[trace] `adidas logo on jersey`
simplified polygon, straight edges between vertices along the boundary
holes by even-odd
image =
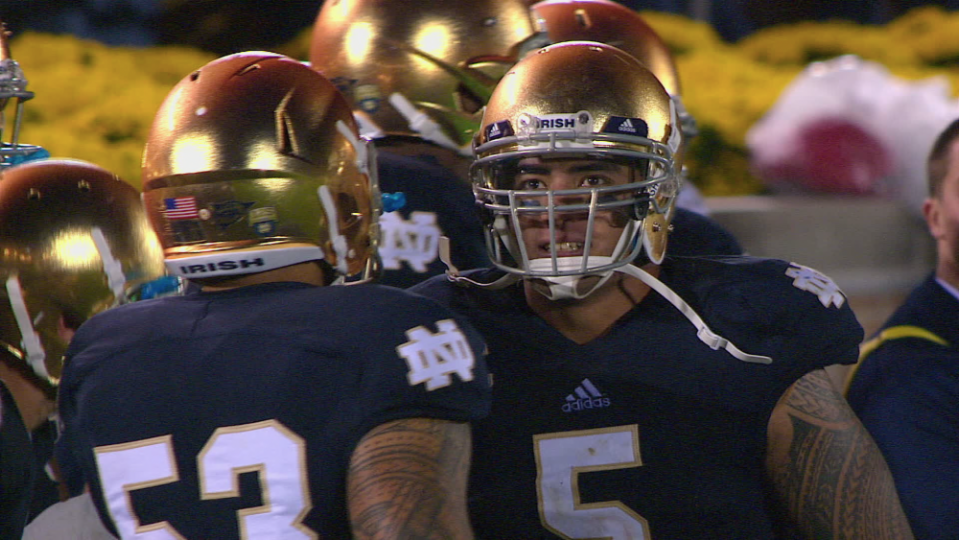
[[[610,398],[606,397],[593,385],[589,379],[584,379],[580,385],[576,387],[573,393],[566,396],[566,403],[562,406],[562,410],[567,413],[584,410],[599,408],[609,407],[611,404]]]

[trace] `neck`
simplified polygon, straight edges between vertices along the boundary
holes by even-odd
[[[646,297],[650,290],[646,284],[635,278],[616,271],[612,277],[598,289],[584,299],[578,300],[550,300],[535,290],[529,281],[524,282],[526,301],[531,310],[569,339],[579,344],[587,343],[605,334],[617,320],[630,311]],[[658,278],[660,266],[647,264],[642,268]]]
[[[944,257],[940,257],[937,264],[936,273],[937,278],[947,283],[953,287],[959,290],[959,261],[950,261]],[[940,252],[944,251],[940,246]]]
[[[326,285],[326,277],[320,264],[314,261],[310,261],[267,271],[242,275],[212,282],[201,282],[202,290],[206,292],[213,292],[229,290],[247,286],[277,282],[299,282],[317,286]]]

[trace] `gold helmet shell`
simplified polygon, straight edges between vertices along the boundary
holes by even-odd
[[[330,0],[324,3],[314,24],[309,63],[334,82],[350,100],[366,132],[374,137],[395,135],[416,137],[459,151],[467,150],[478,125],[480,112],[499,77],[527,51],[545,44],[544,37],[536,32],[526,0],[434,0],[416,3],[379,0]]]
[[[359,275],[376,257],[380,200],[375,178],[375,156],[371,145],[360,137],[348,103],[331,82],[303,63],[274,53],[248,52],[226,56],[213,61],[181,80],[171,91],[155,117],[144,152],[142,175],[146,211],[163,247],[168,268],[175,275],[194,279],[258,272],[313,260],[323,260],[341,276]]]
[[[682,141],[675,105],[657,78],[632,56],[612,46],[594,42],[565,42],[545,47],[516,64],[502,79],[487,104],[480,131],[473,144],[476,157],[472,170],[474,189],[488,219],[487,241],[493,263],[506,271],[530,277],[554,277],[604,273],[631,262],[643,249],[652,262],[660,263],[664,255],[668,226],[678,189],[678,178],[674,157]],[[608,257],[583,256],[588,260],[558,265],[555,230],[551,230],[553,262],[538,266],[527,255],[518,234],[520,214],[580,212],[614,212],[626,217],[617,250]],[[534,200],[543,201],[543,192],[516,190],[511,183],[519,160],[531,157],[550,158],[564,157],[593,160],[614,160],[635,171],[626,185],[549,192],[548,204],[527,202]],[[564,199],[579,201],[564,207]]]
[[[671,52],[665,42],[638,13],[627,7],[611,0],[544,0],[533,4],[531,9],[538,24],[543,25],[551,42],[578,41],[595,41],[614,46],[632,55],[656,76],[670,95],[677,101],[678,111],[686,139],[696,134],[696,122],[685,110],[681,101],[682,90],[678,71]]]
[[[161,248],[146,218],[137,190],[113,174],[93,164],[76,160],[51,159],[34,161],[0,170],[0,274],[4,285],[0,292],[0,344],[8,355],[23,361],[43,384],[56,385],[62,372],[62,359],[72,331],[88,318],[133,296],[137,287],[162,277],[164,272]]]

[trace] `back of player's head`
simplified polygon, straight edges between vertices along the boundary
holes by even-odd
[[[627,7],[611,0],[544,0],[533,4],[532,11],[538,23],[543,26],[552,42],[577,41],[596,41],[614,46],[632,55],[654,74],[677,103],[679,116],[687,139],[696,134],[696,121],[686,112],[681,100],[682,90],[678,71],[671,52],[664,41],[639,14]]]
[[[678,187],[674,158],[682,139],[674,102],[654,75],[634,58],[613,46],[592,42],[566,42],[546,47],[520,61],[504,76],[489,101],[474,146],[477,159],[473,166],[474,187],[487,215],[490,256],[499,267],[528,276],[567,276],[606,271],[631,262],[644,247],[648,259],[658,263],[665,254],[666,235]],[[623,231],[618,249],[607,259],[597,257],[566,266],[556,261],[537,269],[518,238],[519,218],[540,213],[550,217],[551,226],[558,213],[586,213],[601,211],[621,214]],[[632,180],[624,185],[571,190],[567,193],[523,192],[512,183],[520,161],[531,158],[548,159],[565,158],[615,162],[632,170]],[[563,200],[579,201],[564,207]],[[553,244],[557,236],[551,231]]]
[[[940,197],[943,183],[951,165],[950,150],[955,142],[959,139],[959,119],[956,119],[945,128],[937,137],[929,154],[927,164],[927,175],[929,192],[929,196],[934,197]]]
[[[61,359],[73,330],[90,317],[135,295],[139,286],[154,281],[164,274],[161,248],[147,221],[137,190],[113,174],[95,165],[78,160],[36,160],[0,170],[0,280],[0,346],[8,363],[18,361],[36,376],[35,380],[48,388],[57,383],[62,370]]]
[[[365,131],[373,136],[410,136],[426,140],[457,150],[466,149],[478,125],[479,113],[497,80],[526,50],[543,45],[545,41],[536,43],[536,33],[526,0],[432,0],[428,2],[404,2],[396,0],[340,0],[325,2],[315,22],[310,54],[310,64],[336,83],[352,103]]]
[[[376,257],[380,201],[375,179],[375,158],[371,145],[360,137],[349,105],[331,82],[305,64],[274,53],[248,52],[226,56],[213,61],[182,79],[171,91],[155,117],[145,149],[142,174],[146,211],[163,247],[168,267],[173,274],[194,280],[254,273],[310,261],[322,261],[341,276],[357,275]]]

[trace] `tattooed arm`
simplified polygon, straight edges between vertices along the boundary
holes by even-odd
[[[766,466],[776,492],[794,526],[808,539],[901,540],[913,538],[899,501],[891,475],[884,459],[870,436],[842,397],[831,384],[829,377],[822,369],[806,375],[791,386],[780,399],[769,420]]]
[[[353,453],[348,474],[348,505],[354,537],[359,540],[386,539],[417,540],[421,539],[464,540],[473,538],[467,515],[466,490],[471,447],[471,436],[468,424],[421,418],[393,421],[380,425],[365,435]]]

